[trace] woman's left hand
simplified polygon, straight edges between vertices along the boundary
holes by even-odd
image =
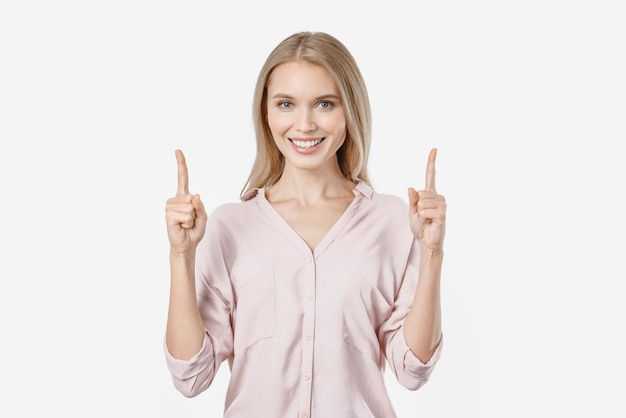
[[[430,152],[426,168],[425,186],[424,190],[417,191],[413,188],[408,188],[409,208],[409,220],[411,229],[422,248],[437,252],[442,251],[445,232],[446,210],[447,208],[444,196],[437,194],[435,184],[435,162],[438,149],[434,148]]]

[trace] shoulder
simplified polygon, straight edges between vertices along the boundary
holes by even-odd
[[[364,183],[358,183],[356,190],[362,194],[368,206],[373,210],[382,210],[393,213],[396,211],[408,211],[408,203],[398,196],[386,193],[374,191],[372,187]]]
[[[257,193],[249,192],[244,195],[239,201],[222,203],[215,207],[209,214],[209,224],[214,225],[227,225],[237,223],[249,218],[251,212],[257,210],[258,202],[258,198]]]
[[[360,203],[360,207],[357,216],[358,223],[366,229],[368,236],[372,234],[382,243],[389,248],[396,248],[395,246],[399,245],[403,248],[409,248],[414,238],[411,232],[409,221],[409,217],[408,202],[398,196],[393,194],[371,191],[371,193],[364,193]]]
[[[390,194],[374,192],[372,200],[377,206],[383,207],[389,209],[399,209],[404,210],[408,208],[408,203],[404,200],[398,196]]]
[[[395,195],[384,193],[374,193],[365,215],[375,222],[381,225],[390,231],[397,228],[409,230],[408,225],[409,220],[408,213],[408,203],[399,197]]]
[[[223,203],[215,207],[209,215],[209,222],[214,223],[230,223],[246,217],[246,216],[256,204],[250,201],[234,202]]]
[[[362,196],[359,207],[359,219],[365,220],[368,225],[373,228],[391,229],[400,228],[405,228],[408,221],[408,202],[396,195],[374,191],[371,186],[359,184],[356,190],[362,194]]]

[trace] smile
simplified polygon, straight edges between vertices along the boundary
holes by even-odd
[[[305,149],[313,147],[317,145],[322,142],[325,138],[324,136],[324,138],[320,138],[316,140],[309,141],[297,140],[289,138],[290,141],[295,145],[300,148],[305,148]]]

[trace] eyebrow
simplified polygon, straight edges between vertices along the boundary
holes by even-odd
[[[339,96],[338,96],[334,94],[326,94],[315,98],[316,101],[329,99],[333,99],[340,100]],[[279,98],[288,99],[293,99],[293,97],[289,95],[280,93],[274,95],[270,98],[275,99]]]

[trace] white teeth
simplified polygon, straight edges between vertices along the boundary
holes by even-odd
[[[323,139],[318,139],[320,140],[310,141],[300,141],[292,140],[292,141],[297,147],[304,148],[310,148],[319,144],[322,140]]]

